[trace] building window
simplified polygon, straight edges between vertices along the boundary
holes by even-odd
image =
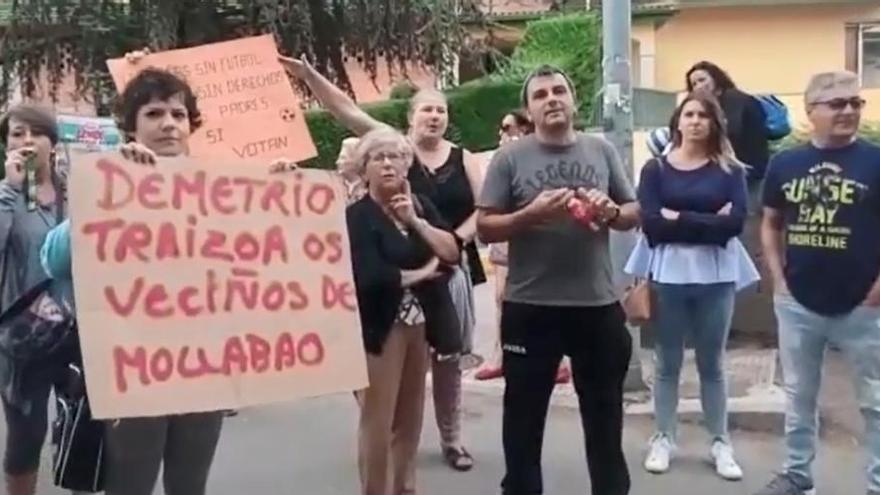
[[[863,86],[869,88],[880,88],[880,24],[866,25],[861,26],[858,46],[859,50],[859,62],[858,66]]]

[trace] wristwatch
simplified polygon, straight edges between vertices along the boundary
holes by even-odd
[[[610,224],[617,220],[620,217],[621,213],[621,209],[619,206],[615,206],[615,211],[613,215],[614,216],[612,216],[606,220],[606,224]]]

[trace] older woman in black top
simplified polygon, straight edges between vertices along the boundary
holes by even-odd
[[[456,316],[446,284],[448,276],[443,267],[457,263],[460,258],[459,244],[431,202],[425,197],[412,194],[406,176],[413,154],[412,148],[404,136],[388,127],[368,132],[356,147],[354,164],[361,169],[369,193],[346,209],[351,246],[354,276],[360,310],[370,386],[358,394],[361,411],[359,431],[359,463],[363,495],[415,494],[415,460],[422,424],[429,344],[445,353],[457,353],[461,347],[460,335],[448,331]]]
[[[472,354],[472,336],[475,325],[473,286],[487,281],[475,243],[476,227],[476,211],[474,198],[482,188],[482,173],[479,160],[471,153],[455,145],[444,138],[449,123],[447,102],[443,93],[432,89],[421,89],[410,101],[407,138],[413,147],[414,154],[408,177],[414,191],[429,198],[436,206],[443,219],[453,227],[455,236],[463,245],[467,263],[453,271],[449,286],[459,317],[459,329],[463,335],[463,353],[471,359],[441,359],[442,353],[434,351],[432,365],[433,399],[443,454],[447,462],[454,470],[467,471],[473,467],[473,459],[462,443],[461,424],[461,384],[463,367],[479,365],[480,358]],[[307,84],[320,102],[345,126],[358,135],[387,125],[373,118],[357,106],[351,98],[304,61],[282,57],[281,62],[289,72]]]

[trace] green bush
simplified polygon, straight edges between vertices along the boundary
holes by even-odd
[[[601,22],[598,16],[590,14],[576,14],[550,17],[528,23],[523,40],[497,73],[464,84],[447,92],[450,106],[450,123],[446,138],[472,151],[481,151],[494,148],[497,144],[498,124],[505,113],[520,106],[520,92],[522,83],[530,71],[543,64],[551,64],[565,71],[573,80],[580,102],[579,112],[582,118],[591,117],[595,94],[601,82]],[[319,155],[303,165],[310,167],[333,168],[342,140],[351,134],[326,111],[317,110],[306,112],[306,120]],[[408,98],[414,93],[411,84],[403,82],[394,87],[391,100],[362,106],[368,113],[378,120],[403,130],[407,127]],[[579,122],[581,128],[585,122]]]
[[[503,81],[495,82],[488,81],[462,85],[449,93],[451,124],[446,136],[451,140],[472,151],[480,151],[495,148],[498,142],[498,126],[506,113],[520,106],[519,101],[520,83]]]
[[[520,88],[520,84],[501,81],[481,81],[477,83],[467,83],[447,92],[450,108],[450,123],[446,138],[472,151],[481,151],[494,148],[498,143],[497,127],[505,113],[518,106],[518,101]],[[343,139],[352,134],[335,120],[329,112],[322,110],[307,111],[305,117],[319,156],[306,162],[304,166],[322,168],[334,168],[336,157]],[[409,101],[405,99],[395,99],[376,103],[363,105],[364,110],[378,120],[404,131],[407,127],[407,113]],[[4,172],[0,167],[0,180]],[[0,159],[3,156],[0,148]]]
[[[531,22],[527,26],[523,40],[498,73],[464,84],[447,92],[450,106],[450,124],[447,138],[471,151],[481,151],[495,147],[497,143],[497,127],[504,114],[520,106],[520,92],[522,83],[530,71],[543,64],[551,64],[565,71],[572,79],[580,100],[580,116],[591,116],[595,95],[600,84],[601,22],[596,15],[577,14],[552,17]],[[332,168],[342,140],[351,134],[323,110],[307,112],[306,119],[320,156],[304,164],[311,167]],[[395,86],[391,100],[362,106],[370,115],[399,129],[405,129],[408,99],[413,94],[410,84],[403,83]]]
[[[403,81],[395,84],[392,88],[390,92],[390,99],[408,99],[412,97],[417,93],[418,89],[414,84],[409,81]]]
[[[579,110],[584,117],[591,115],[595,96],[601,83],[601,19],[593,14],[576,14],[542,19],[528,23],[523,39],[510,58],[493,78],[521,83],[529,73],[540,65],[549,64],[564,70],[571,78],[575,86],[580,102]]]
[[[329,112],[322,110],[313,110],[306,113],[305,118],[318,153],[317,157],[305,162],[303,166],[330,169],[335,168],[335,160],[340,148],[342,140],[352,134],[333,117]],[[406,129],[407,100],[389,100],[380,103],[364,105],[364,110],[378,120],[400,129]]]
[[[479,151],[494,148],[498,141],[497,126],[506,112],[517,107],[520,87],[518,83],[499,81],[481,81],[477,83],[468,83],[447,92],[450,108],[450,123],[446,138],[472,151]],[[306,113],[306,120],[318,151],[319,156],[305,163],[306,167],[333,168],[342,140],[351,134],[327,112],[323,110],[315,110]],[[364,110],[378,120],[402,130],[407,128],[407,113],[409,101],[404,99],[395,99],[363,106]]]

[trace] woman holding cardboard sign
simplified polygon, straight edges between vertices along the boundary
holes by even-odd
[[[144,418],[129,418],[107,423],[105,442],[106,495],[151,495],[161,467],[165,493],[169,495],[201,495],[205,493],[207,480],[222,427],[223,411]],[[120,149],[124,157],[139,164],[148,165],[156,163],[157,157],[174,157],[188,154],[190,136],[202,124],[194,93],[187,83],[171,73],[156,69],[145,69],[130,82],[122,93],[117,111],[118,126],[132,141]],[[71,274],[70,222],[64,222],[48,234],[42,250],[42,262],[47,273],[54,278],[69,283]],[[281,159],[270,166],[270,171],[276,172],[289,169],[291,164]]]
[[[169,495],[203,495],[222,426],[223,412],[201,413],[115,420],[107,423],[105,441],[105,487],[107,495],[152,495],[160,469],[164,463],[163,478],[165,493]],[[187,154],[190,135],[201,126],[201,118],[192,89],[183,81],[171,73],[155,69],[146,69],[133,79],[121,94],[117,114],[120,129],[133,141],[120,148],[123,156],[137,163],[148,165],[156,162],[157,157],[173,157]],[[50,232],[43,247],[42,260],[46,272],[55,279],[70,282],[71,273],[70,222],[66,221]]]
[[[455,309],[446,286],[450,270],[443,269],[459,261],[459,249],[455,238],[429,199],[411,192],[406,176],[413,151],[407,140],[398,132],[386,127],[368,132],[356,147],[354,163],[360,170],[368,191],[365,196],[347,208],[346,214],[351,246],[353,271],[361,317],[370,386],[357,394],[361,410],[359,430],[359,463],[363,495],[415,494],[415,460],[422,424],[429,345],[445,354],[458,353],[461,342],[443,329],[456,323]]]
[[[449,287],[458,312],[460,329],[464,343],[463,353],[468,359],[447,359],[433,352],[432,371],[435,410],[444,458],[453,470],[466,471],[473,467],[473,459],[461,443],[461,389],[462,367],[477,367],[483,359],[471,353],[473,332],[475,326],[473,286],[487,281],[475,242],[476,228],[475,196],[482,188],[482,173],[479,161],[469,152],[443,138],[448,126],[448,105],[444,93],[431,89],[423,89],[412,97],[408,114],[408,137],[415,154],[406,175],[414,191],[427,197],[434,203],[445,220],[455,227],[454,234],[464,249],[463,263],[454,270]],[[318,99],[339,121],[358,136],[387,125],[374,119],[361,109],[343,92],[304,61],[285,57],[278,57],[282,64],[289,72],[307,84]]]

